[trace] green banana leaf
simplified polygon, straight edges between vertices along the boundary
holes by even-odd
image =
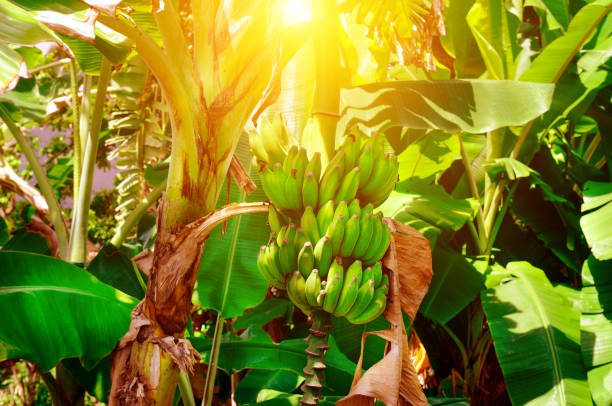
[[[259,327],[264,325],[273,319],[289,315],[293,311],[293,307],[290,301],[282,298],[276,298],[272,297],[264,301],[256,307],[245,313],[234,321],[232,325],[234,330],[238,330],[250,327]]]
[[[246,368],[255,369],[279,369],[291,371],[302,376],[307,355],[303,352],[308,344],[301,338],[285,340],[278,344],[274,343],[264,330],[257,328],[250,328],[237,337],[231,332],[223,335],[218,364],[220,368],[230,373],[242,370]],[[330,382],[329,391],[335,391],[339,395],[345,395],[349,391],[356,365],[348,359],[339,349],[335,342],[334,338],[330,335],[329,340],[330,349],[326,352],[325,361],[327,366],[325,382]],[[193,337],[189,339],[196,350],[200,352],[205,363],[209,359],[212,339],[203,337]]]
[[[451,230],[456,231],[463,227],[467,221],[471,221],[475,217],[476,207],[472,199],[456,199],[452,197],[439,185],[431,185],[425,182],[417,180],[410,180],[397,185],[397,191],[393,191],[385,202],[378,208],[386,216],[391,217],[403,223],[406,215],[414,216],[442,230]]]
[[[20,68],[23,61],[21,55],[6,45],[0,42],[0,94],[1,94],[14,88],[18,81],[19,77]]]
[[[511,70],[515,56],[518,52],[519,46],[516,40],[518,28],[520,23],[518,13],[522,18],[522,4],[513,3],[513,7],[504,7],[501,2],[486,0],[476,0],[465,18],[477,44],[490,77],[500,80],[513,77]]]
[[[266,243],[270,232],[266,224],[267,214],[251,214],[234,218],[227,222],[226,234],[222,235],[222,226],[218,226],[210,235],[204,248],[197,280],[194,302],[202,307],[217,310],[225,319],[241,315],[246,308],[256,306],[264,299],[268,286],[267,282],[260,274],[257,267],[257,256],[260,246]],[[229,201],[234,202],[245,200],[253,202],[267,200],[260,186],[245,199],[242,192],[232,182]],[[236,155],[243,158],[243,162],[248,162],[250,158],[250,149],[248,145],[248,137],[242,136],[237,148]],[[222,193],[217,206],[221,207],[228,202],[227,197]],[[251,176],[255,175],[252,171]]]
[[[419,308],[419,312],[429,318],[445,324],[454,317],[472,301],[479,293],[483,287],[484,278],[480,270],[483,266],[475,266],[484,261],[476,259],[469,259],[460,254],[438,245],[432,253],[432,265],[434,272],[429,289]]]
[[[279,369],[280,370],[270,370],[254,369],[247,374],[238,384],[235,391],[234,396],[235,401],[239,404],[243,404],[256,403],[259,393],[263,390],[272,390],[289,393],[293,392],[303,380],[299,375],[291,371]]]
[[[21,251],[50,256],[54,255],[53,254],[50,249],[48,240],[41,234],[29,231],[25,228],[19,228],[13,232],[9,240],[4,245],[2,248],[3,251]]]
[[[590,181],[585,183],[583,190],[583,194],[584,202],[581,208],[583,215],[580,220],[580,224],[589,245],[593,254],[597,259],[602,260],[612,259],[612,228],[610,227],[609,220],[612,216],[612,183],[596,182]]]
[[[400,126],[419,129],[439,129],[452,132],[480,133],[507,126],[522,125],[539,116],[550,108],[554,85],[498,80],[445,80],[441,81],[400,81],[372,84],[341,90],[341,118],[338,125],[338,134],[342,134],[353,125],[361,124],[375,131],[383,131],[389,128]]]
[[[505,272],[494,274],[495,281],[488,281],[487,285],[492,287],[481,293],[482,304],[487,317],[497,356],[504,374],[506,387],[514,405],[592,405],[585,369],[580,352],[579,296],[577,291],[562,285],[553,287],[543,271],[525,262],[512,262],[507,265]]]
[[[605,16],[609,13],[612,8],[612,0],[597,0],[584,6],[573,18],[570,22],[567,30],[564,35],[558,38],[546,46],[539,56],[533,61],[530,67],[520,78],[521,81],[526,81],[544,83],[550,83],[555,82],[574,56],[582,47],[589,36]]]
[[[111,244],[106,244],[102,248],[91,262],[87,265],[87,271],[94,275],[101,281],[137,299],[143,299],[145,292],[145,278],[147,277],[142,275],[136,266],[131,260],[128,255]]]
[[[0,325],[0,360],[22,358],[38,364],[44,372],[54,367],[62,358],[79,357],[85,368],[90,369],[101,359],[110,353],[118,341],[128,328],[130,321],[130,313],[135,304],[135,300],[102,283],[84,270],[58,259],[29,253],[10,251],[0,251],[0,263],[2,267],[0,274],[0,308],[5,309],[3,321]]]
[[[6,0],[0,0],[0,26],[8,28],[0,29],[0,39],[15,44],[32,45],[42,41],[60,41],[69,47],[85,74],[98,75],[103,54],[115,65],[122,63],[131,50],[131,43],[127,38],[111,30],[99,22],[95,24],[94,35],[90,42],[63,34],[54,32],[36,19],[45,16],[47,20],[51,19],[57,24],[63,24],[63,19],[79,24],[83,24],[88,8],[86,3],[78,1],[39,1],[17,0],[10,2]],[[53,15],[45,14],[50,12],[57,13]],[[75,31],[74,35],[79,36]]]
[[[582,314],[580,319],[581,331],[581,344],[583,361],[588,371],[588,382],[595,405],[602,406],[612,404],[612,385],[610,385],[612,377],[612,261],[600,262],[592,256],[583,264],[582,279],[583,287],[581,293],[581,300]]]

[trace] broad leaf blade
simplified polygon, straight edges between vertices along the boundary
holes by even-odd
[[[612,228],[610,227],[609,220],[612,216],[612,183],[605,183],[589,181],[585,183],[583,191],[584,201],[582,208],[583,213],[592,209],[589,213],[583,215],[580,221],[580,225],[593,254],[597,259],[602,260],[612,259]]]
[[[304,352],[307,344],[303,339],[295,339],[285,340],[278,344],[274,343],[270,338],[267,333],[257,328],[247,330],[238,337],[229,332],[223,336],[218,363],[219,367],[231,374],[246,368],[261,369],[279,369],[288,370],[300,375],[306,363],[307,356]],[[349,360],[338,348],[332,336],[329,336],[329,343],[330,348],[326,353],[326,382],[332,382],[329,389],[336,390],[340,395],[349,391],[356,365]],[[203,360],[207,363],[212,343],[211,339],[200,337],[190,339],[195,349],[201,353]]]
[[[612,7],[612,1],[608,0],[598,0],[584,6],[574,17],[571,21],[566,33],[545,47],[541,54],[535,59],[528,70],[521,76],[520,80],[533,82],[548,83],[556,82],[561,74],[579,49],[581,48],[588,37],[600,22],[609,12]]]
[[[126,331],[130,322],[130,312],[136,302],[101,282],[85,271],[73,265],[54,258],[20,252],[0,251],[0,262],[3,268],[0,274],[0,308],[12,310],[5,313],[0,328],[0,359],[23,358],[40,365],[43,370],[47,371],[63,358],[81,357],[85,368],[90,369],[102,358],[110,353],[119,339]]]
[[[588,381],[593,399],[598,406],[612,405],[612,386],[608,384],[612,378],[612,275],[611,271],[612,261],[599,262],[592,256],[583,264],[582,277],[583,286],[581,296],[582,315],[580,320],[581,334],[581,345],[583,360],[588,372]]]
[[[481,298],[510,397],[513,404],[528,405],[590,405],[591,401],[586,375],[580,353],[579,311],[571,300],[574,295],[571,289],[563,286],[553,287],[543,272],[526,262],[513,262],[508,264],[506,278],[501,284],[483,292]]]
[[[423,300],[419,309],[420,313],[433,320],[445,324],[455,316],[476,297],[483,287],[483,276],[474,265],[477,260],[468,260],[463,256],[453,251],[437,246],[432,255],[434,274],[428,291]]]
[[[540,115],[549,109],[551,103],[554,85],[495,80],[450,80],[448,81],[401,81],[372,84],[341,90],[342,115],[338,127],[338,133],[342,134],[353,125],[362,124],[376,131],[383,131],[391,127],[400,126],[419,129],[439,129],[451,132],[463,131],[470,133],[480,133],[507,126],[522,125]]]

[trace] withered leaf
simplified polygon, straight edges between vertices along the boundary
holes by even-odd
[[[375,398],[389,406],[402,405],[427,405],[427,400],[423,393],[409,352],[408,339],[403,321],[401,309],[414,318],[419,305],[427,290],[433,273],[431,267],[431,255],[428,241],[415,230],[389,219],[385,219],[392,232],[391,244],[384,259],[384,264],[389,273],[390,285],[390,294],[384,316],[390,323],[390,328],[382,331],[364,333],[362,340],[362,348],[353,383],[349,394],[335,404],[339,406],[359,406],[373,405]],[[371,334],[377,335],[387,341],[387,350],[382,360],[371,367],[361,376],[364,346],[366,337]]]

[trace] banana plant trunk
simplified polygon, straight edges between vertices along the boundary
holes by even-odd
[[[166,192],[158,212],[157,232],[145,299],[132,310],[132,323],[112,355],[110,405],[172,405],[180,371],[189,371],[200,356],[183,336],[192,308],[191,300],[204,243],[211,229],[229,217],[250,212],[267,211],[267,205],[235,205],[215,211],[216,203],[224,182],[242,129],[267,88],[279,58],[280,47],[278,19],[267,10],[282,10],[272,6],[277,0],[255,0],[251,3],[214,2],[202,0],[191,0],[192,35],[186,35],[186,25],[173,2],[152,0],[152,12],[163,43],[162,48],[131,19],[115,18],[100,14],[97,20],[132,40],[136,49],[146,62],[162,88],[169,111],[172,128],[172,146]],[[265,12],[247,20],[242,17],[251,15],[254,7]],[[238,29],[230,32],[230,24],[235,19],[242,22]]]
[[[180,368],[189,370],[198,357],[188,342],[183,336],[191,310],[191,299],[205,239],[195,238],[193,234],[195,228],[187,225],[211,212],[222,185],[235,145],[229,144],[225,150],[217,151],[206,124],[208,120],[201,107],[196,105],[191,111],[172,110],[173,143],[168,186],[158,217],[158,231],[145,299],[133,310],[131,327],[113,356],[111,404],[171,404],[174,396]]]

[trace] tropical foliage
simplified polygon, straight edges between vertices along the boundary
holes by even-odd
[[[481,0],[289,1],[102,1],[0,0],[0,304],[5,309],[0,327],[0,404],[194,404],[297,405],[301,398],[310,322],[281,289],[271,287],[257,269],[258,250],[269,241],[267,196],[262,188],[262,153],[284,157],[291,145],[305,146],[310,157],[319,152],[325,164],[350,133],[384,134],[386,153],[397,157],[399,175],[394,191],[376,210],[389,219],[395,237],[384,263],[394,277],[386,315],[362,326],[332,316],[320,404],[355,404],[375,398],[388,404],[563,405],[612,404],[612,228],[609,220],[612,215],[612,0],[501,2]],[[103,190],[97,182],[113,177]]]

